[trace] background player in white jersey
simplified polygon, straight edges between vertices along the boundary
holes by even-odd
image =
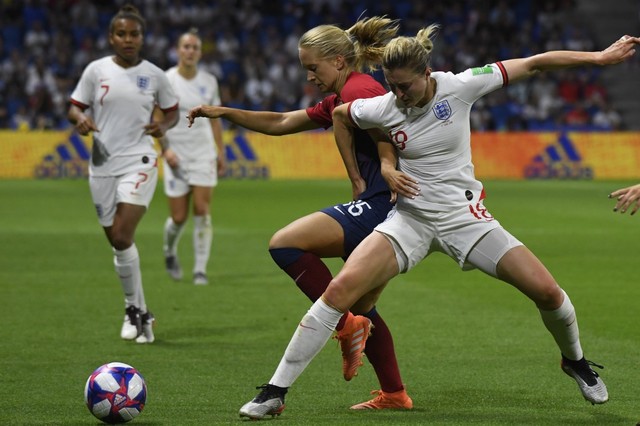
[[[225,158],[221,122],[219,118],[197,121],[189,128],[187,113],[191,108],[203,104],[221,105],[217,79],[209,73],[197,67],[201,56],[201,40],[194,29],[180,36],[177,45],[178,65],[165,72],[180,101],[179,124],[166,133],[161,144],[164,150],[163,155],[164,190],[169,202],[170,214],[165,223],[163,245],[166,269],[172,278],[176,280],[182,279],[182,271],[177,254],[178,244],[188,216],[190,198],[193,198],[193,214],[194,220],[193,239],[194,255],[193,282],[197,285],[208,285],[206,269],[209,258],[213,234],[210,213],[210,203],[213,191],[225,168]]]
[[[434,251],[444,252],[464,267],[474,267],[511,284],[532,300],[539,309],[544,323],[553,336],[562,354],[562,370],[576,380],[584,398],[595,404],[607,402],[608,396],[606,386],[584,358],[580,343],[575,311],[568,297],[542,263],[524,246],[499,225],[483,206],[484,192],[481,183],[474,178],[471,160],[469,115],[473,102],[489,92],[542,71],[581,65],[605,65],[619,63],[632,56],[639,38],[624,36],[602,52],[551,51],[527,58],[513,59],[467,70],[459,74],[432,72],[429,63],[433,45],[430,38],[438,26],[431,26],[420,31],[416,37],[398,37],[386,46],[383,58],[383,71],[392,93],[373,98],[356,100],[338,107],[333,112],[334,134],[339,145],[348,141],[353,128],[378,128],[390,136],[392,143],[378,142],[384,177],[393,192],[402,196],[387,220],[381,224],[355,249],[338,274],[300,322],[274,375],[273,382],[288,389],[329,339],[331,331],[343,313],[365,294],[374,291],[397,274],[406,272]],[[264,405],[275,404],[279,401],[264,401]]]
[[[89,174],[90,189],[99,220],[114,251],[114,265],[121,282],[125,298],[125,316],[121,331],[121,338],[149,344],[154,341],[153,327],[154,317],[147,308],[142,283],[139,255],[134,239],[136,229],[151,201],[157,182],[157,157],[152,136],[160,137],[178,121],[178,101],[163,71],[149,62],[139,58],[146,24],[134,6],[126,5],[112,18],[109,29],[109,41],[116,54],[92,62],[86,67],[72,95],[68,118],[81,135],[93,134],[93,144]],[[156,105],[165,113],[162,121],[150,121]]]

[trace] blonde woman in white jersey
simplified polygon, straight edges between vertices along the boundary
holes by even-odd
[[[213,234],[210,213],[210,206],[213,190],[225,169],[221,122],[219,118],[197,121],[190,128],[186,113],[192,108],[202,104],[221,105],[217,79],[209,73],[197,67],[201,56],[201,40],[194,29],[180,36],[177,44],[178,64],[166,72],[168,78],[180,100],[179,124],[165,134],[163,142],[164,190],[169,202],[170,215],[165,222],[163,244],[166,270],[173,279],[181,280],[183,276],[177,253],[178,244],[188,216],[190,198],[193,198],[193,214],[194,220],[193,239],[194,255],[193,282],[197,285],[208,285],[206,269],[209,258]]]
[[[109,29],[109,41],[116,54],[92,62],[86,67],[71,97],[68,118],[81,135],[93,134],[93,145],[89,173],[90,189],[99,220],[113,249],[115,269],[120,279],[125,298],[125,316],[121,331],[122,339],[151,344],[155,339],[153,329],[154,317],[147,307],[142,284],[139,254],[134,240],[136,228],[151,202],[157,181],[157,156],[152,137],[160,137],[178,121],[178,101],[162,69],[139,57],[146,24],[134,6],[126,5],[112,18]],[[161,121],[150,120],[156,106],[165,113]]]
[[[386,46],[383,58],[383,72],[391,90],[387,95],[345,103],[333,112],[334,132],[338,145],[348,145],[353,127],[378,130],[389,137],[391,144],[381,138],[378,144],[383,176],[398,199],[395,209],[353,252],[341,270],[300,322],[272,379],[273,384],[286,389],[293,383],[328,340],[337,321],[362,296],[373,291],[398,274],[407,272],[431,253],[438,251],[449,255],[464,269],[477,268],[512,285],[532,300],[539,309],[543,322],[554,338],[561,352],[562,370],[576,381],[584,398],[595,405],[608,401],[607,387],[584,358],[574,309],[569,298],[542,263],[520,242],[499,225],[483,205],[484,193],[482,184],[475,179],[471,159],[469,114],[473,103],[485,94],[543,71],[581,65],[616,65],[632,56],[639,38],[623,36],[602,52],[552,51],[526,58],[502,61],[456,74],[432,71],[429,65],[433,45],[430,38],[438,26],[422,29],[415,38],[398,37]],[[275,398],[260,405],[275,406],[281,402]],[[240,410],[257,409],[252,400]]]

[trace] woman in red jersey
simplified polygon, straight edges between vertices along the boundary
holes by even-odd
[[[373,70],[380,62],[384,46],[398,31],[397,21],[382,17],[374,17],[358,21],[351,28],[344,30],[334,25],[320,25],[304,33],[298,42],[300,63],[307,70],[307,79],[328,95],[316,106],[289,112],[252,111],[216,106],[199,106],[189,111],[189,118],[192,122],[196,117],[223,118],[247,129],[271,135],[283,135],[332,126],[332,112],[336,106],[360,98],[369,98],[387,93],[382,85],[362,70]],[[298,219],[276,232],[270,240],[269,251],[274,260],[296,283],[313,302],[323,293],[333,276],[321,258],[340,257],[346,259],[354,248],[385,218],[392,207],[389,190],[380,172],[380,163],[375,145],[367,132],[356,130],[353,135],[353,147],[341,151],[347,170],[357,169],[360,174],[349,176],[353,183],[353,197],[350,202],[337,204]],[[364,296],[351,310],[364,315],[353,315],[348,311],[336,327],[343,354],[343,375],[346,380],[351,380],[360,365],[363,350],[376,371],[381,387],[376,398],[350,407],[354,409],[411,409],[413,404],[406,392],[400,375],[389,329],[373,305],[376,294]],[[256,399],[273,400],[276,406],[266,412],[240,412],[244,416],[256,418],[281,412],[284,408],[284,388],[288,387],[288,378],[273,377]],[[368,338],[372,325],[376,331]]]

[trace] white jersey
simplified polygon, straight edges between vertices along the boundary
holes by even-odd
[[[90,108],[92,117],[99,131],[93,133],[93,148],[89,171],[91,176],[117,176],[126,174],[135,170],[143,163],[155,162],[157,157],[152,136],[144,134],[144,126],[150,122],[154,108],[157,104],[163,111],[169,111],[178,107],[178,100],[163,71],[152,63],[144,60],[134,67],[124,68],[114,62],[113,58],[109,56],[92,62],[87,66],[71,96],[71,102],[83,109]]]
[[[181,163],[206,160],[208,161],[217,159],[217,152],[210,120],[195,120],[191,128],[188,127],[187,113],[191,109],[202,104],[215,105],[221,105],[220,97],[217,79],[211,74],[200,69],[194,78],[186,79],[178,73],[178,68],[174,67],[165,72],[174,90],[179,97],[180,105],[179,122],[165,134],[165,138],[169,143],[170,148],[176,153]]]
[[[350,107],[350,117],[357,126],[363,129],[376,127],[386,131],[397,148],[399,160],[399,170],[417,179],[420,187],[420,194],[413,199],[399,197],[397,207],[406,210],[418,210],[424,213],[450,211],[484,199],[482,183],[475,179],[471,155],[470,134],[470,111],[474,102],[482,96],[505,85],[508,80],[501,62],[482,67],[469,69],[459,74],[436,72],[431,74],[437,83],[435,97],[424,107],[403,108],[396,103],[396,96],[391,92],[382,96],[354,101]]]

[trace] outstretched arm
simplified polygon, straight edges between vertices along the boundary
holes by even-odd
[[[317,123],[310,119],[305,109],[288,112],[253,111],[219,106],[202,105],[193,108],[188,112],[189,128],[197,117],[216,118],[223,118],[235,124],[250,130],[270,135],[285,135],[318,128],[321,127]]]
[[[618,200],[613,210],[615,212],[620,211],[620,213],[624,213],[628,210],[631,209],[630,215],[634,215],[640,208],[640,183],[632,186],[616,190],[609,194],[609,198],[614,198]]]
[[[618,64],[628,59],[635,54],[635,46],[640,43],[640,38],[625,35],[613,43],[603,51],[594,52],[572,51],[550,51],[532,56],[527,58],[520,58],[501,61],[506,70],[510,81],[516,81],[528,78],[540,72],[577,66],[590,65],[597,65],[602,66]]]

